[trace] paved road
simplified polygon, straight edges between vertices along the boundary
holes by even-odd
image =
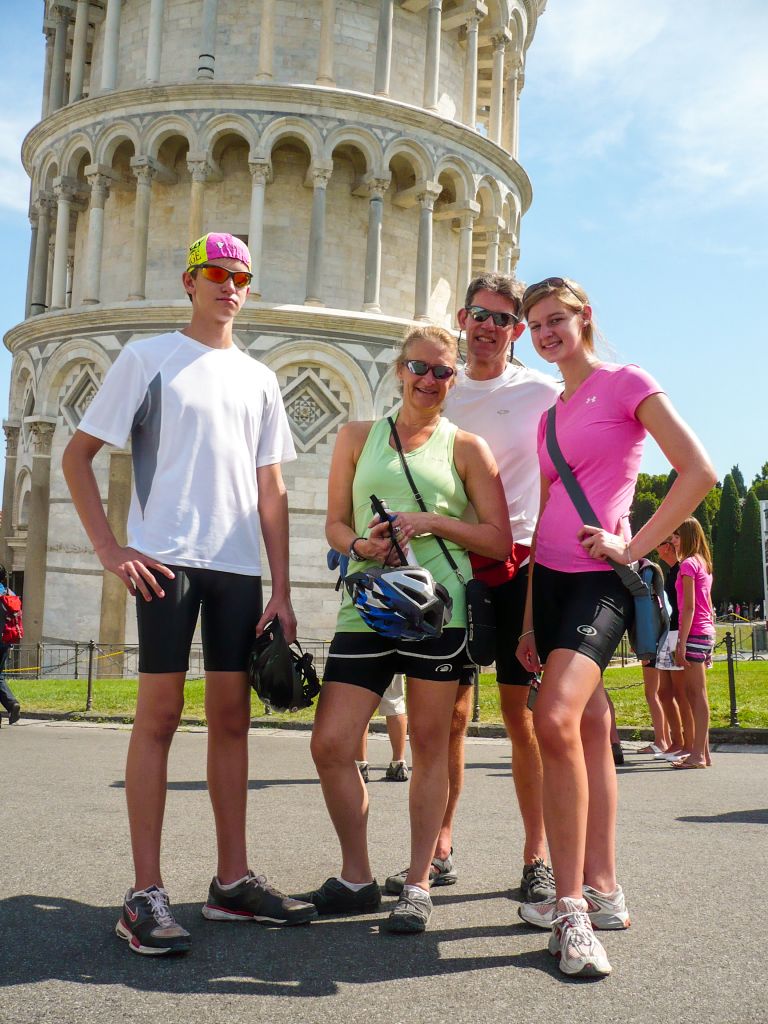
[[[421,937],[379,935],[378,916],[321,921],[306,928],[285,930],[207,922],[199,915],[214,861],[212,822],[204,781],[205,733],[180,733],[173,747],[165,849],[166,880],[180,919],[193,932],[194,950],[186,959],[158,961],[134,956],[112,933],[118,903],[131,878],[121,772],[129,734],[123,729],[25,722],[0,734],[3,793],[0,802],[0,1021],[4,1024],[123,1021],[300,1024],[478,1024],[571,1022],[575,1024],[653,1024],[688,1021],[739,1024],[767,1021],[765,891],[768,874],[768,755],[755,749],[718,753],[711,772],[676,772],[633,754],[620,772],[620,878],[627,892],[634,925],[627,933],[602,933],[615,973],[600,982],[564,980],[545,950],[546,933],[522,924],[508,890],[519,878],[521,836],[503,740],[469,741],[467,780],[456,837],[459,884],[437,891],[431,929]],[[309,756],[307,734],[259,730],[252,737],[250,832],[253,865],[289,892],[315,885],[337,869],[336,844]],[[371,772],[371,856],[380,880],[407,862],[407,786],[384,783],[381,770]],[[370,738],[371,763],[385,765],[389,748],[383,738]]]

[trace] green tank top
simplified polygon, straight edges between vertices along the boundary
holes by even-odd
[[[357,463],[352,489],[354,529],[359,536],[368,536],[368,523],[373,519],[370,497],[374,493],[392,512],[416,512],[420,510],[401,465],[398,453],[389,443],[390,431],[386,418],[374,422]],[[428,511],[460,519],[469,503],[463,486],[454,464],[454,442],[458,427],[442,416],[437,427],[423,445],[405,454],[410,471]],[[435,580],[447,588],[453,600],[453,609],[449,628],[466,628],[466,611],[464,590],[435,538],[428,535],[411,541],[412,552],[421,566],[429,570]],[[337,621],[337,632],[372,632],[359,615],[345,590]],[[471,566],[466,550],[446,539],[446,545],[465,580],[472,578]],[[352,572],[378,566],[378,562],[350,563],[348,571]]]

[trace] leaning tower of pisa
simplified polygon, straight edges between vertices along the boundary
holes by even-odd
[[[329,459],[338,426],[350,418],[373,418],[393,407],[392,343],[415,318],[450,325],[469,278],[483,268],[515,269],[520,221],[531,200],[529,180],[518,162],[518,108],[527,54],[545,0],[45,0],[42,26],[47,42],[42,115],[23,142],[23,162],[31,180],[31,231],[26,318],[4,337],[13,359],[3,500],[2,556],[24,594],[27,640],[88,640],[119,644],[135,640],[135,622],[121,583],[103,573],[76,518],[59,466],[63,449],[121,346],[184,324],[190,309],[179,280],[188,243],[208,230],[229,231],[247,241],[254,260],[252,293],[235,326],[237,344],[273,369],[279,379],[300,458],[284,467],[291,509],[293,595],[302,637],[330,636],[338,601],[325,565],[324,516]],[[130,451],[104,448],[95,465],[107,516],[117,535],[124,534],[131,483]]]

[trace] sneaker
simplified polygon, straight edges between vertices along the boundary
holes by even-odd
[[[410,886],[401,893],[394,908],[383,923],[383,928],[392,933],[417,933],[425,931],[433,908],[432,902],[428,893],[417,887]]]
[[[538,857],[530,864],[524,865],[520,886],[520,890],[523,903],[537,903],[555,898],[555,884],[554,877],[551,867]]]
[[[153,885],[144,890],[129,889],[125,897],[121,916],[115,928],[116,935],[129,942],[129,948],[137,954],[152,955],[179,954],[188,952],[191,946],[190,934],[176,922],[170,910],[170,902],[166,889]]]
[[[381,891],[375,879],[363,888],[357,891],[352,890],[337,878],[331,877],[325,881],[319,889],[293,897],[303,902],[312,904],[320,915],[355,913],[368,913],[378,909],[381,902]]]
[[[585,900],[566,898],[559,901],[557,911],[548,945],[549,952],[558,958],[560,970],[570,976],[591,977],[608,976],[611,972],[611,967],[604,948],[595,935],[587,910],[587,904]]]
[[[614,765],[618,766],[625,765],[624,754],[620,742],[611,742],[611,747]]]
[[[429,874],[429,883],[430,887],[456,884],[457,874],[452,857],[453,848],[445,859],[433,858]],[[408,867],[400,872],[388,877],[385,882],[385,892],[398,896],[402,892],[409,869]]]
[[[356,764],[363,780],[366,785],[369,781],[369,763],[366,761],[356,761]]]
[[[611,894],[602,893],[586,884],[583,888],[583,896],[587,903],[587,912],[594,928],[602,930],[619,930],[629,928],[631,923],[622,888],[617,885],[616,891]],[[518,909],[518,914],[526,923],[543,928],[550,928],[553,924],[556,899],[552,898],[538,903],[522,903]]]
[[[297,900],[287,896],[268,884],[266,877],[249,872],[248,876],[232,889],[224,889],[215,876],[211,881],[207,901],[201,912],[206,919],[216,921],[255,921],[263,923],[287,926],[305,924],[317,918],[317,910],[310,902]]]
[[[405,761],[392,761],[386,770],[385,777],[388,781],[403,782],[409,781],[409,770]]]
[[[19,720],[21,711],[20,705],[17,701],[16,703],[12,704],[9,713],[9,725],[13,725]]]

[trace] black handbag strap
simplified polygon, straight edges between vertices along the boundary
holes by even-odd
[[[566,491],[584,524],[601,528],[602,527],[587,498],[564,457],[558,443],[556,433],[556,406],[552,406],[547,412],[546,439],[547,451],[562,481]],[[625,586],[634,597],[648,596],[650,592],[649,588],[634,568],[607,558],[606,560],[617,573]]]
[[[393,418],[389,416],[387,420],[406,478],[411,488],[418,505],[422,511],[429,512],[414,481],[406,460]],[[442,538],[433,534],[434,539],[436,540],[452,569],[461,583],[465,585],[465,580]]]

